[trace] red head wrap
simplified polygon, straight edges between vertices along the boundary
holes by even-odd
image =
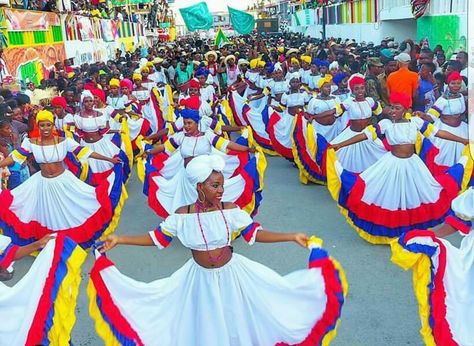
[[[194,78],[189,81],[189,88],[193,88],[200,89],[201,87],[201,86],[200,82],[196,79],[195,80]]]
[[[55,107],[59,107],[66,108],[67,106],[67,102],[65,98],[61,96],[56,96],[51,99],[51,106]]]
[[[120,86],[121,88],[125,87],[131,92],[133,89],[133,82],[128,79],[124,79],[120,81]]]
[[[390,96],[389,100],[391,104],[396,104],[396,103],[400,104],[406,109],[410,108],[411,100],[410,96],[404,93],[403,93],[394,92],[390,94]]]
[[[105,93],[103,90],[98,89],[94,89],[90,91],[93,95],[97,97],[105,103],[106,102],[106,98]]]
[[[349,83],[349,87],[353,92],[354,87],[357,85],[365,84],[365,79],[363,77],[359,76],[353,76],[355,77],[350,78]]]
[[[194,95],[180,101],[180,105],[190,109],[199,110],[200,106],[200,98],[198,95]]]
[[[447,84],[448,84],[452,81],[457,80],[462,81],[462,77],[460,73],[456,71],[452,71],[447,78]]]

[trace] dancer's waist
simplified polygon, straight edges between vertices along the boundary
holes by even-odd
[[[443,122],[443,123],[453,127],[457,127],[461,124],[462,120],[462,118],[460,114],[455,114],[457,115],[442,115],[440,118],[441,122]]]
[[[205,268],[212,269],[221,267],[228,263],[232,258],[233,251],[231,246],[227,246],[225,247],[207,251],[191,250],[194,260],[196,263]]]
[[[61,162],[45,163],[41,163],[39,164],[41,169],[41,175],[46,178],[54,178],[62,174],[65,170],[62,160]]]
[[[396,145],[391,145],[391,154],[399,158],[408,158],[412,156],[415,152],[415,146],[412,144],[400,144]]]

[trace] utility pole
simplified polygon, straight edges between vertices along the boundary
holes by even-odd
[[[323,0],[322,2],[322,6],[321,8],[323,12],[322,15],[322,40],[326,40],[326,23],[327,21],[325,7],[326,9],[326,0]]]

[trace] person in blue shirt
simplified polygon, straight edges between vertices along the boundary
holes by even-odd
[[[429,62],[428,63],[424,63],[420,66],[419,77],[419,83],[417,93],[414,102],[413,110],[416,111],[426,112],[434,103],[439,96],[438,85],[433,75],[433,74],[436,69],[435,63]]]

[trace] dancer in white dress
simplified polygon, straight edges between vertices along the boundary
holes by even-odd
[[[442,223],[448,214],[451,202],[467,182],[470,172],[465,168],[469,160],[467,155],[444,174],[433,177],[429,170],[415,152],[415,144],[419,133],[428,138],[437,137],[457,142],[468,143],[465,139],[456,136],[444,130],[439,130],[431,124],[417,117],[406,118],[406,113],[410,105],[410,96],[393,92],[390,96],[391,110],[391,119],[383,119],[375,126],[369,126],[360,134],[333,146],[335,150],[367,140],[372,141],[384,135],[392,149],[359,175],[349,171],[336,159],[333,150],[328,157],[328,187],[333,197],[338,203],[342,212],[361,237],[372,243],[385,244],[409,230],[432,227]]]
[[[341,104],[343,110],[342,121],[350,120],[350,126],[331,141],[331,144],[337,144],[362,133],[365,128],[370,125],[372,114],[379,115],[382,111],[380,104],[371,98],[365,96],[365,81],[363,76],[356,74],[350,77],[349,84],[350,88],[354,95]],[[372,165],[386,153],[387,149],[379,138],[374,141],[365,141],[340,149],[337,154],[338,158],[344,168],[355,173],[360,173]]]
[[[346,289],[343,273],[335,262],[317,244],[302,233],[277,233],[264,230],[245,213],[232,203],[222,203],[224,188],[224,178],[221,172],[225,163],[220,157],[203,155],[190,162],[186,169],[187,177],[200,198],[192,204],[178,209],[177,213],[170,216],[154,231],[140,236],[111,236],[99,247],[100,251],[107,251],[119,244],[165,247],[177,236],[184,246],[190,249],[193,257],[170,277],[148,283],[138,282],[122,274],[107,257],[97,254],[98,258],[92,271],[88,289],[92,316],[96,323],[96,330],[108,346],[119,340],[124,344],[146,345],[159,344],[170,346],[177,345],[204,345],[208,346],[296,344],[303,345],[329,344],[340,315]],[[264,266],[232,252],[231,243],[238,234],[250,244],[256,242],[295,242],[305,248],[310,242],[311,252],[309,269],[296,271],[284,277]]]
[[[420,318],[422,324],[421,333],[426,345],[458,345],[467,346],[473,344],[474,336],[474,330],[471,325],[474,318],[474,298],[473,294],[474,286],[474,231],[471,226],[474,218],[474,189],[471,188],[452,201],[453,214],[447,218],[444,225],[435,231],[427,230],[416,230],[408,232],[402,235],[399,240],[392,243],[392,261],[406,270],[412,269],[414,290],[418,301]],[[452,245],[448,240],[440,238],[458,232],[463,238],[459,247]]]

